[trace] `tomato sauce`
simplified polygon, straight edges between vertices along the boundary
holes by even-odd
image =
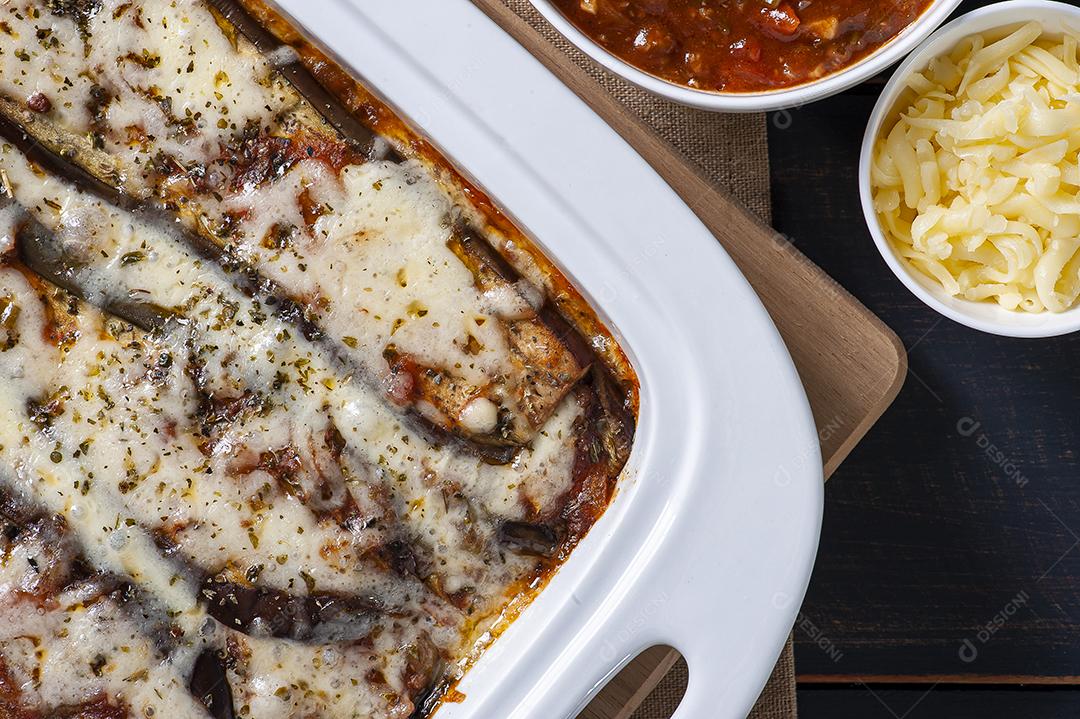
[[[701,90],[721,92],[756,92],[796,86],[836,72],[860,60],[892,39],[922,14],[933,0],[553,0],[554,4],[586,35],[629,64],[670,82]]]

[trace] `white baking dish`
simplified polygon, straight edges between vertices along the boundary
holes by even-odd
[[[756,296],[709,232],[657,174],[567,88],[466,0],[281,0],[280,6],[370,83],[499,201],[532,234],[600,310],[629,353],[641,380],[642,406],[634,450],[614,503],[542,594],[482,658],[461,684],[466,701],[440,709],[438,719],[554,719],[573,716],[613,673],[644,648],[663,642],[679,649],[690,663],[690,686],[677,717],[744,717],[767,679],[791,627],[809,578],[820,529],[823,483],[818,443],[807,401],[784,345]]]

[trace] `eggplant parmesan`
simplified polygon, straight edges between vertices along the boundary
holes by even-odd
[[[0,11],[0,717],[51,717],[422,717],[456,696],[453,687],[481,652],[535,595],[607,507],[630,450],[638,401],[636,379],[621,349],[574,288],[494,204],[389,108],[259,0],[9,0]]]

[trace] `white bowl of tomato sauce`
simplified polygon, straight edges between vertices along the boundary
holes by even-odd
[[[708,110],[727,112],[756,112],[801,106],[843,91],[879,73],[906,56],[948,18],[962,0],[670,0],[530,0],[540,13],[564,36],[593,59],[630,82],[670,100]]]

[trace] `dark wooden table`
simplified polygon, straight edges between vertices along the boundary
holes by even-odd
[[[977,717],[1080,717],[1080,468],[1076,441],[1080,428],[1080,335],[1046,340],[1014,340],[982,334],[943,319],[920,303],[893,277],[875,249],[861,216],[855,170],[864,129],[884,77],[837,97],[770,118],[774,221],[779,230],[890,325],[909,348],[911,371],[899,399],[828,484],[821,546],[811,587],[796,628],[800,711],[802,719]],[[963,10],[990,3],[968,1]]]

